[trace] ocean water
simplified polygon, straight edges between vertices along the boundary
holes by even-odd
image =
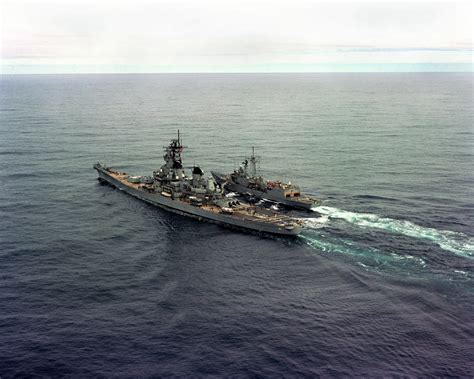
[[[4,76],[0,78],[0,376],[126,376],[292,376],[473,376],[474,252],[474,185],[473,74],[282,74],[70,75]],[[96,180],[92,166],[97,160],[132,173],[147,174],[162,164],[162,149],[180,128],[186,146],[185,165],[199,164],[204,170],[231,171],[254,146],[261,159],[260,170],[266,177],[296,181],[306,192],[323,198],[323,204],[309,213],[291,211],[295,216],[307,218],[305,231],[295,240],[260,237],[177,216],[146,204]]]

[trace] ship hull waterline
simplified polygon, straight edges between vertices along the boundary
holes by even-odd
[[[219,213],[212,213],[189,204],[174,200],[155,192],[148,192],[136,189],[110,176],[105,169],[98,167],[94,167],[98,174],[98,179],[134,197],[170,212],[184,216],[190,217],[198,220],[216,224],[227,228],[264,235],[270,235],[294,238],[300,234],[302,227],[298,226],[291,230],[281,227],[264,223],[249,222],[248,220],[238,218]]]

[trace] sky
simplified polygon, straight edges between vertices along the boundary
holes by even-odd
[[[323,72],[410,71],[473,71],[473,2],[387,1],[356,1],[338,0],[329,2],[300,0],[98,0],[0,0],[0,69],[2,74],[27,73],[103,73],[142,72]]]

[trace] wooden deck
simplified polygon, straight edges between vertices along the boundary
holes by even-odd
[[[237,218],[243,220],[247,220],[253,222],[262,222],[270,224],[289,223],[303,225],[302,220],[291,218],[287,216],[276,213],[276,212],[271,215],[266,214],[261,211],[254,205],[245,203],[242,203],[233,209],[233,213],[228,215],[228,216]],[[126,179],[130,176],[125,172],[121,172],[109,169],[104,169],[112,178],[131,188],[143,191],[146,186],[142,183],[131,183]],[[222,211],[220,206],[212,204],[203,204],[200,208],[208,212],[221,215]],[[173,201],[176,201],[190,205],[190,200],[186,198],[176,199]]]

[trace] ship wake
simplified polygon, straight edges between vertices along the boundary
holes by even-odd
[[[365,268],[379,268],[391,266],[405,266],[413,268],[413,263],[420,269],[425,267],[426,263],[422,258],[410,255],[402,255],[391,252],[383,251],[373,247],[367,247],[359,246],[353,241],[345,239],[339,239],[335,240],[324,234],[319,231],[301,234],[300,237],[303,242],[315,249],[330,254],[339,254],[351,257],[356,260],[359,265]]]
[[[304,219],[304,223],[305,227],[312,229],[320,229],[324,227],[329,221],[329,216],[325,215],[321,215],[320,217],[306,218]]]
[[[334,219],[340,219],[357,226],[365,228],[373,228],[433,242],[443,249],[463,257],[474,258],[474,238],[462,233],[446,230],[438,230],[433,228],[423,227],[412,222],[383,217],[375,214],[345,211],[334,207],[323,206],[319,206],[312,209],[322,215],[320,218],[326,216],[327,220]]]

